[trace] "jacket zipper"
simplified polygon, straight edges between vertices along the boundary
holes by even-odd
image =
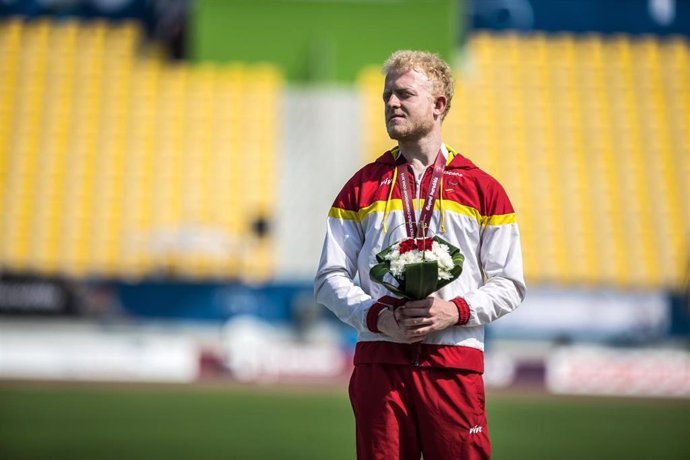
[[[415,178],[416,186],[416,191],[417,209],[420,210],[421,208],[421,184],[423,179],[426,174],[428,167],[427,167],[422,174],[418,176],[414,174],[414,170],[412,171]]]
[[[417,209],[421,211],[421,184],[428,171],[429,167],[427,167],[422,174],[418,176],[414,174],[414,170],[412,170],[413,176],[415,177],[416,187],[416,191]],[[419,367],[419,357],[421,349],[421,341],[416,343],[412,344],[412,354],[411,365],[414,367]]]
[[[410,165],[409,168],[412,173],[415,180],[416,188],[415,192],[417,204],[417,211],[415,213],[416,218],[420,218],[417,212],[419,212],[421,216],[421,184],[429,169],[429,166],[426,167],[423,173],[418,176],[414,173],[414,171]]]
[[[421,342],[417,342],[417,343],[412,344],[412,358],[411,363],[413,367],[419,367],[419,357],[421,349]]]

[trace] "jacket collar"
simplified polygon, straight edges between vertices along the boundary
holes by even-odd
[[[477,167],[473,162],[455,151],[453,148],[443,143],[441,149],[446,159],[446,169],[473,169]],[[398,146],[397,146],[385,152],[374,162],[392,166],[397,166],[399,157],[404,161],[404,157],[401,157]]]

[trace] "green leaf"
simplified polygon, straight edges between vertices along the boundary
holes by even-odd
[[[393,251],[393,245],[390,245],[390,246],[380,252],[376,255],[376,258],[379,263],[386,262],[385,258],[389,253]]]
[[[399,287],[385,281],[384,280],[385,275],[389,273],[390,267],[389,261],[383,261],[378,264],[372,267],[369,274],[371,279],[376,282],[386,287],[390,291],[394,294],[409,298]]]
[[[423,299],[437,290],[438,274],[438,265],[436,261],[429,261],[425,262],[415,263],[406,266],[405,271],[405,292],[407,296],[413,299]]]

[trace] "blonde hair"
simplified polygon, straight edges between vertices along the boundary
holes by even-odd
[[[384,76],[391,72],[402,73],[412,70],[424,73],[432,83],[432,91],[434,96],[444,95],[447,98],[447,104],[441,119],[445,118],[451,106],[451,101],[454,94],[454,81],[450,67],[444,60],[440,58],[437,54],[425,51],[409,50],[400,50],[393,53],[385,62],[382,69]]]

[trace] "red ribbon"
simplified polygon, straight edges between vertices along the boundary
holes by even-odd
[[[408,238],[426,237],[440,186],[440,182],[445,169],[445,158],[440,148],[435,161],[431,180],[425,200],[425,205],[421,212],[419,225],[417,225],[409,182],[409,177],[402,168],[404,165],[398,165],[398,184],[400,188],[406,228]]]

